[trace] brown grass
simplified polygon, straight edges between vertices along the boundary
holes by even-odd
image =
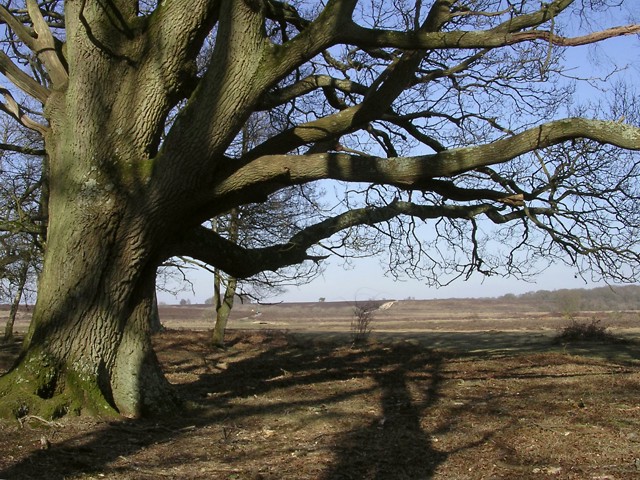
[[[156,337],[156,348],[168,376],[191,406],[174,417],[143,421],[99,423],[86,419],[68,418],[57,424],[29,418],[21,428],[17,422],[0,422],[0,477],[14,480],[37,478],[60,479],[325,479],[640,479],[640,363],[637,344],[576,346],[536,342],[536,349],[428,349],[428,340],[386,336],[360,348],[350,348],[347,335],[327,341],[327,335],[303,335],[298,333],[231,331],[228,351],[209,350],[206,332],[168,331]],[[476,345],[477,337],[469,336],[467,345]],[[43,436],[52,446],[41,450]]]

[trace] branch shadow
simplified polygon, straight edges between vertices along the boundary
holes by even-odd
[[[444,359],[439,356],[431,356],[425,366],[425,359],[418,351],[414,351],[404,362],[390,366],[374,374],[375,381],[381,393],[382,418],[347,434],[339,440],[340,448],[336,450],[337,456],[335,464],[330,466],[322,477],[327,480],[334,479],[405,479],[430,478],[437,467],[447,459],[448,454],[437,450],[422,424],[428,416],[428,409],[439,401],[439,386],[442,380],[441,369]],[[411,394],[407,377],[409,373],[426,367],[428,373],[426,381],[420,386],[419,399]]]
[[[14,480],[37,478],[61,479],[86,474],[104,474],[108,478],[153,478],[159,469],[172,475],[184,464],[190,464],[192,469],[211,461],[210,454],[219,455],[224,448],[240,446],[230,459],[215,458],[217,467],[226,466],[242,478],[312,478],[324,480],[343,479],[430,479],[452,454],[486,442],[500,431],[489,429],[482,438],[464,439],[454,449],[435,444],[437,435],[465,428],[456,419],[456,408],[465,409],[466,405],[442,408],[450,400],[443,391],[445,382],[451,380],[450,361],[461,356],[416,345],[376,345],[360,349],[350,349],[344,345],[309,343],[297,344],[284,336],[255,344],[238,334],[226,352],[207,349],[207,333],[186,332],[179,334],[170,331],[163,334],[164,342],[158,352],[166,372],[174,375],[174,387],[190,406],[177,415],[145,420],[127,420],[98,424],[93,423],[77,433],[58,440],[53,436],[51,448],[43,450],[33,448],[18,460],[0,459],[0,477]],[[268,464],[275,454],[265,439],[255,438],[258,444],[246,450],[239,448],[255,440],[245,439],[234,445],[234,428],[268,417],[285,419],[293,412],[314,412],[318,415],[304,417],[326,422],[332,430],[321,440],[325,462],[316,464],[295,477],[245,471],[248,462]],[[210,456],[178,447],[192,435],[208,436]],[[303,451],[304,447],[295,445],[291,435],[286,445],[282,439],[277,453]],[[367,412],[345,409],[355,399]],[[196,478],[232,478],[228,473],[216,475],[209,473]],[[135,458],[145,450],[155,452],[154,463],[149,463],[150,456]],[[168,456],[163,446],[176,449]],[[335,388],[317,387],[331,382]],[[473,363],[474,354],[464,360]],[[522,375],[514,370],[514,378]],[[0,440],[0,446],[9,444]]]

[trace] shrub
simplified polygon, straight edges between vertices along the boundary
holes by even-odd
[[[589,323],[583,322],[579,322],[572,318],[568,324],[560,329],[557,338],[558,341],[610,341],[616,339],[608,330],[608,326],[601,324],[601,321],[593,317]]]
[[[353,312],[353,318],[351,322],[351,331],[352,341],[354,345],[358,345],[366,343],[372,330],[372,324],[375,312],[378,308],[378,303],[374,302],[368,302],[362,303],[356,302]]]

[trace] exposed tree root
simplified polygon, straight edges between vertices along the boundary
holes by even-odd
[[[96,381],[91,379],[82,379],[70,372],[61,373],[60,369],[43,362],[37,362],[35,357],[31,357],[31,361],[23,361],[7,374],[0,378],[0,417],[7,418],[19,418],[36,415],[45,419],[56,419],[69,414],[73,415],[90,414],[95,416],[112,418],[118,414],[99,389]]]

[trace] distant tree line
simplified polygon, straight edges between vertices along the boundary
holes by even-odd
[[[543,311],[556,311],[568,313],[578,311],[593,311],[612,310],[616,311],[627,310],[640,310],[640,285],[628,285],[611,287],[607,286],[590,289],[561,289],[552,291],[546,290],[539,290],[518,295],[508,294],[498,298],[499,300],[520,301],[524,303],[537,305],[537,309]]]

